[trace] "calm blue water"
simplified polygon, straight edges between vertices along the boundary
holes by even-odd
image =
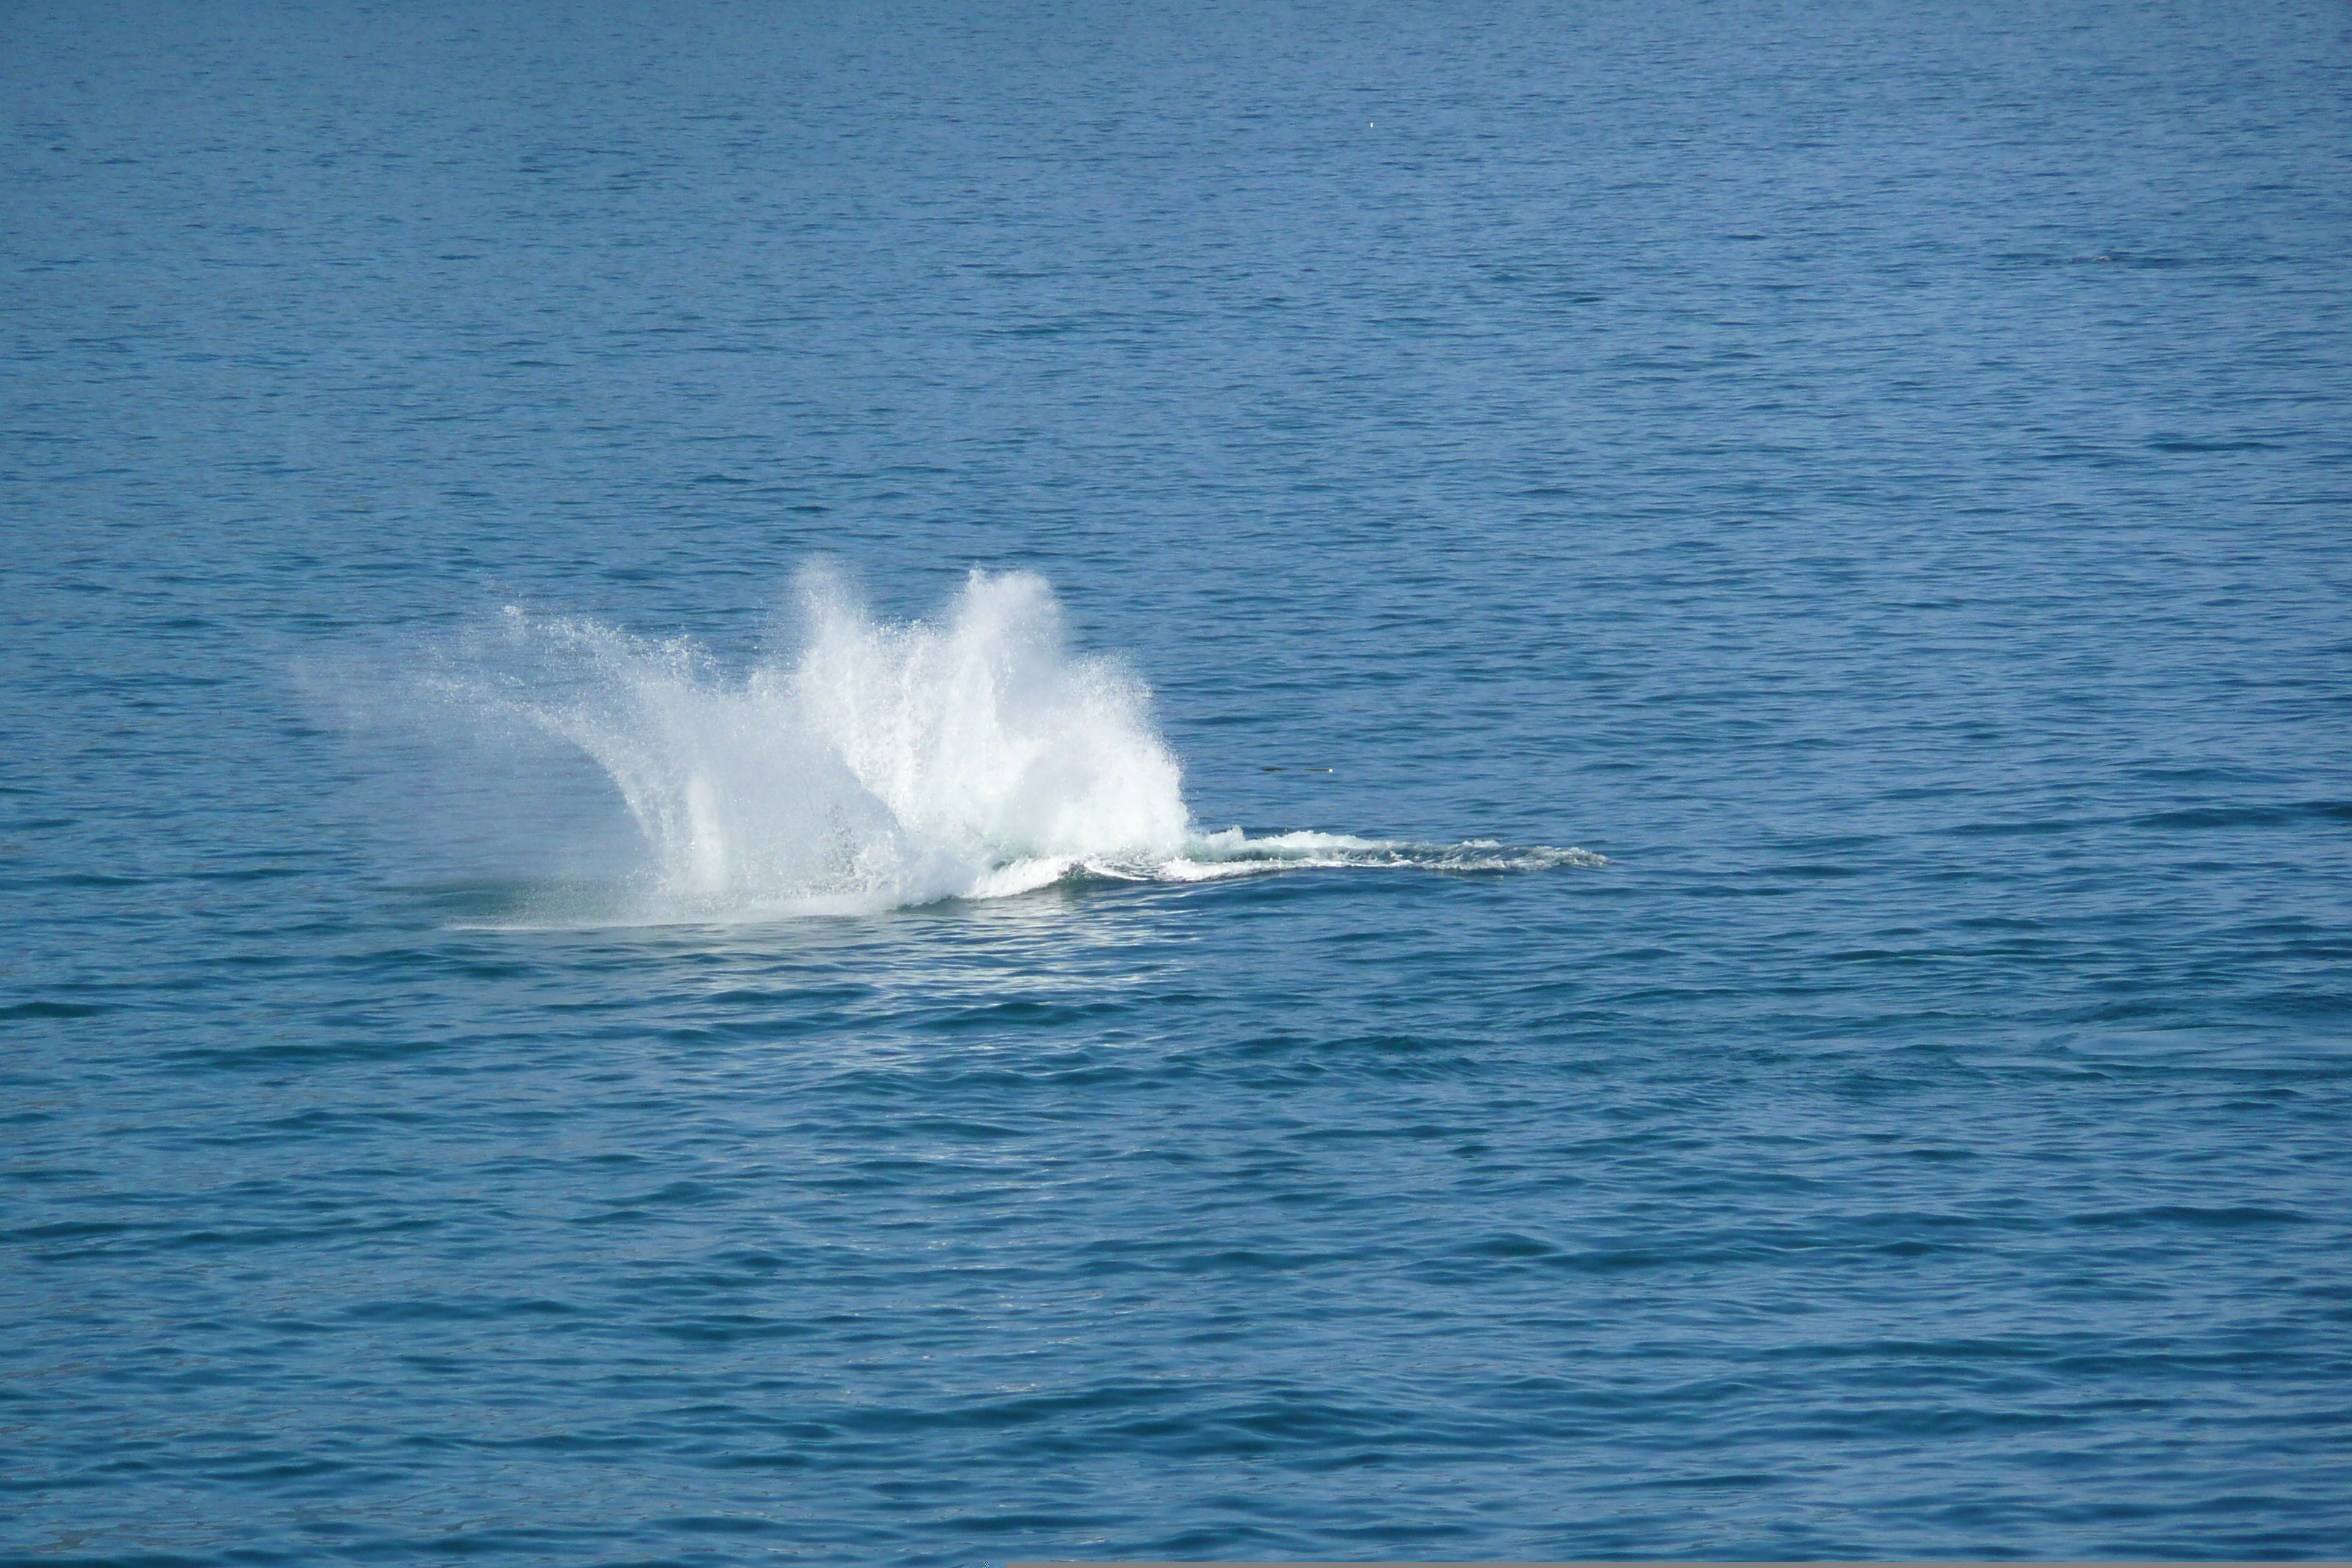
[[[2352,17],[2335,4],[1571,6],[66,5],[0,9],[0,1557],[37,1563],[966,1562],[1024,1557],[2352,1556]]]

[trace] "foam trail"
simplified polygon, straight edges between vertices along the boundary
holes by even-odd
[[[507,615],[505,632],[530,671],[500,689],[471,689],[589,755],[613,781],[640,830],[654,862],[632,920],[719,920],[859,910],[1021,893],[1073,877],[1188,882],[1303,866],[1393,865],[1474,870],[1597,861],[1580,851],[1402,845],[1309,833],[1256,839],[1194,830],[1182,799],[1181,770],[1153,728],[1147,688],[1108,662],[1072,655],[1051,588],[1034,574],[972,573],[940,621],[878,624],[835,578],[817,573],[803,579],[808,636],[797,652],[730,678],[688,642],[652,642],[591,622]]]

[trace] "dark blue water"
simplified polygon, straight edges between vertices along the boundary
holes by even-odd
[[[2340,5],[940,6],[183,5],[0,7],[0,1556],[40,1563],[958,1562],[1022,1557],[2351,1556],[2352,1542],[2352,19]],[[825,644],[794,619],[796,573],[821,558],[862,587],[868,663],[979,739],[887,800],[800,751],[799,697],[751,700]],[[877,844],[961,878],[1038,855],[1108,769],[1156,743],[1182,776],[1185,845],[1048,866],[1034,891],[976,900],[856,871]],[[948,636],[971,567],[1051,582],[955,679],[888,661]],[[1366,846],[1219,875],[1203,835]],[[1037,773],[982,789],[1016,731]],[[1072,719],[1087,690],[1135,722]]]

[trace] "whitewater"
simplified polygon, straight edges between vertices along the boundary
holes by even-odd
[[[1415,843],[1305,829],[1253,837],[1237,827],[1204,831],[1186,807],[1181,766],[1154,724],[1149,685],[1114,659],[1075,652],[1053,587],[1034,573],[974,570],[939,616],[898,623],[877,618],[843,575],[818,567],[800,577],[798,638],[734,672],[691,638],[651,639],[593,619],[504,611],[491,646],[426,683],[483,721],[520,721],[585,754],[608,778],[641,837],[647,863],[617,896],[535,900],[534,918],[656,923],[861,912],[959,899],[994,899],[1079,880],[1194,882],[1286,869],[1379,867],[1484,873],[1601,863],[1584,850],[1495,842]]]

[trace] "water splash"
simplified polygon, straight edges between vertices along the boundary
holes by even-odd
[[[836,577],[812,573],[801,584],[807,633],[797,651],[730,676],[689,641],[648,641],[595,622],[506,614],[502,634],[521,668],[494,687],[457,679],[472,701],[499,706],[591,757],[616,787],[651,854],[652,868],[627,919],[725,920],[855,910],[1022,893],[1067,879],[1194,881],[1301,867],[1397,866],[1469,872],[1600,862],[1582,851],[1492,844],[1413,845],[1303,832],[1263,838],[1196,830],[1181,796],[1181,771],[1153,726],[1149,689],[1112,662],[1073,654],[1052,589],[1034,574],[973,572],[940,619],[894,625],[877,621]]]

